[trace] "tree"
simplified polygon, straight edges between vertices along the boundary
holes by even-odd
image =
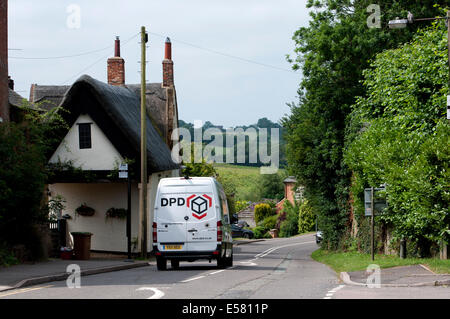
[[[416,244],[420,256],[429,255],[431,245],[437,246],[441,240],[449,242],[450,224],[450,216],[448,208],[450,197],[448,190],[450,183],[449,163],[450,159],[450,127],[445,115],[446,95],[448,91],[447,35],[445,24],[441,21],[425,31],[419,31],[411,43],[406,44],[397,49],[389,50],[378,55],[368,70],[364,71],[364,85],[367,89],[367,96],[358,98],[351,115],[351,124],[348,136],[348,146],[345,153],[345,161],[355,174],[351,190],[354,195],[356,216],[361,220],[363,212],[363,193],[364,187],[385,183],[388,206],[388,212],[380,217],[382,221],[392,226],[394,239],[405,238]]]
[[[309,0],[307,7],[313,9],[310,14],[312,19],[307,27],[303,27],[296,31],[293,37],[296,47],[294,51],[296,58],[286,57],[292,64],[293,69],[302,69],[303,77],[298,91],[299,99],[298,104],[290,103],[291,113],[283,119],[282,124],[285,129],[286,149],[289,170],[305,188],[305,195],[318,214],[319,226],[323,231],[325,243],[331,248],[337,248],[341,237],[347,229],[349,210],[349,189],[351,172],[343,160],[343,152],[349,115],[357,96],[366,96],[365,88],[362,84],[363,72],[377,53],[394,47],[410,40],[418,26],[414,24],[410,28],[392,31],[386,27],[387,21],[398,16],[406,16],[409,10],[417,17],[427,17],[439,15],[439,9],[428,3],[404,0],[400,1],[378,1],[382,15],[382,28],[367,28],[367,8],[373,1],[327,0]],[[437,2],[446,5],[446,0]]]

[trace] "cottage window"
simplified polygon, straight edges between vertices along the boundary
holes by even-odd
[[[78,124],[79,132],[79,145],[80,149],[88,149],[92,147],[91,138],[91,123],[80,123]]]

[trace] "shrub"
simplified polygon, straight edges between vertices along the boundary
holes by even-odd
[[[275,214],[274,213],[273,209],[270,206],[269,204],[261,203],[262,204],[257,204],[254,209],[254,215],[255,221],[257,224],[263,220],[267,217],[268,217]]]
[[[263,226],[257,226],[252,230],[254,234],[254,237],[255,239],[264,238],[267,231]]]
[[[304,200],[301,204],[299,208],[298,223],[298,232],[301,233],[305,233],[314,230],[315,226],[316,215],[312,208],[309,204],[307,200]]]
[[[298,213],[299,209],[297,205],[292,205],[289,201],[285,201],[284,205],[283,210],[285,214],[285,219],[282,223],[281,221],[279,236],[282,237],[289,237],[298,234],[298,218],[299,214]]]
[[[261,226],[264,227],[265,230],[268,231],[275,228],[277,221],[278,216],[277,215],[273,215],[273,216],[266,217],[261,223]]]

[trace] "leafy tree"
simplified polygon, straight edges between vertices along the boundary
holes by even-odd
[[[388,212],[380,216],[381,220],[393,227],[394,239],[407,238],[419,247],[419,255],[424,256],[429,254],[431,245],[437,246],[441,240],[449,241],[450,214],[448,210],[450,177],[449,171],[450,153],[450,128],[445,116],[446,95],[448,91],[447,32],[443,21],[426,30],[418,33],[412,42],[395,49],[386,51],[378,55],[369,69],[364,72],[364,85],[367,89],[367,96],[358,98],[351,115],[345,161],[354,173],[352,188],[355,200],[355,210],[360,221],[363,213],[363,188],[385,183],[388,206]]]
[[[0,168],[0,243],[2,243],[2,250],[7,250],[16,245],[24,245],[27,250],[26,254],[33,260],[41,257],[39,238],[35,226],[48,220],[48,208],[44,196],[44,190],[48,175],[46,168],[48,156],[55,141],[56,132],[66,126],[59,114],[59,107],[43,115],[30,107],[25,103],[18,111],[23,121],[19,123],[10,122],[0,124],[0,157],[2,161]]]
[[[259,180],[260,180],[258,188],[260,193],[259,198],[266,198],[270,199],[281,200],[284,196],[284,191],[283,176],[278,173],[273,174],[264,174],[260,175]]]
[[[436,3],[446,5],[448,1],[413,1],[409,0],[391,1],[378,1],[382,13],[381,28],[368,28],[367,21],[369,15],[366,8],[374,1],[326,0],[308,0],[307,7],[311,9],[311,20],[308,27],[303,27],[296,31],[293,37],[296,47],[294,51],[295,57],[286,56],[294,69],[301,69],[303,76],[298,92],[299,102],[290,104],[291,114],[283,119],[282,124],[286,131],[285,137],[287,145],[286,153],[290,171],[305,188],[305,195],[318,214],[319,226],[324,231],[324,242],[331,248],[337,248],[342,235],[346,232],[349,213],[349,189],[351,172],[342,159],[349,114],[357,96],[366,96],[365,88],[361,82],[363,75],[363,70],[369,67],[369,62],[378,53],[386,49],[390,49],[410,40],[419,24],[414,24],[407,29],[397,30],[388,30],[387,21],[396,17],[406,17],[409,10],[417,17],[431,17],[440,14],[439,9],[431,5]]]
[[[300,204],[299,208],[298,223],[298,229],[299,233],[305,233],[314,230],[315,226],[316,219],[316,215],[313,210],[313,209],[309,204],[307,200],[305,200]]]

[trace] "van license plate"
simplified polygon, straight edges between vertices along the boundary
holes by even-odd
[[[164,245],[164,250],[180,250],[182,249],[182,245]]]

